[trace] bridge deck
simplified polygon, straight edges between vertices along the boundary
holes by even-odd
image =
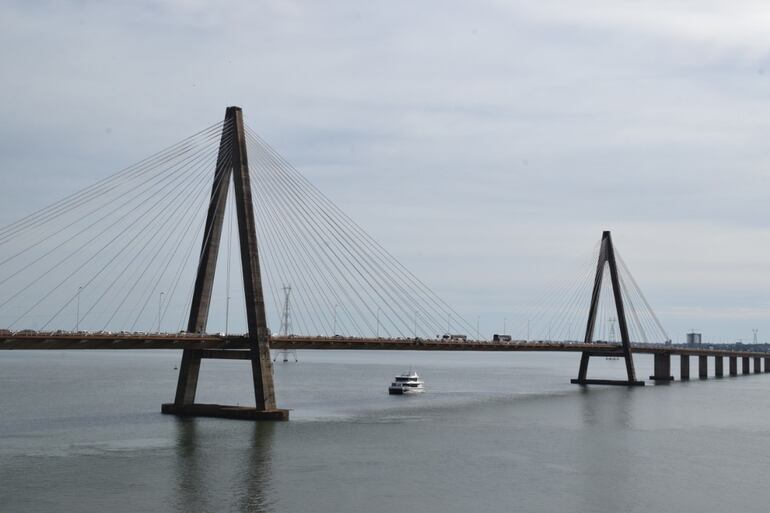
[[[539,352],[580,352],[589,350],[598,356],[620,354],[621,344],[599,342],[588,344],[576,342],[534,341],[516,341],[506,342],[423,340],[378,338],[316,337],[296,336],[271,338],[271,349],[391,350],[446,351]],[[22,334],[0,335],[0,350],[125,349],[248,349],[247,338],[240,336],[166,334],[47,334]],[[725,357],[770,357],[770,352],[760,352],[699,348],[688,346],[644,344],[634,344],[633,351],[640,354],[660,354]]]

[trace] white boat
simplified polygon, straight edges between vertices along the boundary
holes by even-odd
[[[424,383],[415,371],[411,371],[395,376],[394,380],[389,387],[389,394],[392,395],[415,394],[424,392]]]

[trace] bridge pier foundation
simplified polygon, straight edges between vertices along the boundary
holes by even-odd
[[[680,380],[690,380],[690,359],[689,355],[680,355]]]
[[[723,372],[723,357],[721,356],[717,356],[714,358],[715,364],[715,377],[723,377],[724,373]]]
[[[742,375],[746,375],[750,374],[750,358],[748,357],[743,357],[742,360]]]
[[[288,410],[275,408],[269,409],[259,409],[255,407],[194,403],[195,398],[199,372],[202,359],[251,360],[253,365],[259,365],[259,361],[253,362],[254,354],[251,350],[190,349],[189,349],[184,351],[181,365],[177,392],[178,396],[176,402],[162,404],[161,412],[165,414],[171,414],[184,417],[196,417],[200,416],[246,420],[275,420],[279,421],[288,420],[289,414]]]
[[[761,358],[759,357],[755,357],[754,360],[754,373],[761,373]]]
[[[729,375],[732,376],[737,376],[738,374],[737,361],[737,357],[733,356],[729,356]]]
[[[700,354],[699,359],[699,379],[708,379],[708,357]]]
[[[671,374],[671,357],[670,353],[654,353],[654,374],[648,379],[658,382],[669,382],[674,380],[674,378]]]

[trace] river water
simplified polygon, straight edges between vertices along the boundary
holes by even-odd
[[[316,351],[299,351],[299,363],[275,363],[275,379],[279,406],[293,409],[290,423],[265,423],[212,419],[183,420],[159,414],[160,404],[173,399],[179,351],[7,351],[0,353],[0,511],[5,512],[386,512],[669,512],[766,511],[770,496],[766,482],[770,463],[770,374],[633,388],[611,387],[581,388],[568,383],[577,371],[578,355],[567,354]],[[199,402],[249,403],[249,368],[246,362],[205,361],[201,372]],[[417,397],[387,396],[387,385],[394,375],[412,367],[425,379],[427,392]],[[593,359],[589,371],[592,377],[623,376],[623,362]],[[651,356],[636,356],[639,377],[651,374]]]

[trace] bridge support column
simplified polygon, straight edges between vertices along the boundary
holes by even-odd
[[[680,355],[680,380],[690,380],[690,359],[689,355]]]
[[[248,331],[249,349],[245,351],[192,349],[184,349],[176,394],[174,402],[162,405],[162,412],[182,416],[201,416],[256,420],[288,420],[288,410],[276,408],[275,402],[272,367],[269,349],[269,340],[260,270],[253,202],[242,113],[239,107],[228,107],[225,116],[204,232],[208,235],[203,238],[187,329],[187,333],[205,333],[209,310],[228,193],[232,179],[235,201]],[[250,361],[255,402],[253,407],[195,403],[195,398],[201,358],[237,359]]]
[[[700,354],[699,359],[699,379],[707,379],[708,375],[708,357]]]
[[[770,359],[769,357],[765,357],[764,362],[764,371],[765,373],[769,373],[770,371]]]
[[[715,356],[714,360],[715,362],[715,376],[718,377],[723,377],[724,373],[723,372],[723,357],[721,356]]]
[[[750,358],[748,357],[743,357],[742,360],[742,374],[746,375],[750,374]]]
[[[727,359],[729,359],[729,372],[730,376],[738,376],[737,357],[733,356],[731,356]]]
[[[754,373],[761,373],[761,358],[759,357],[755,357],[754,360]]]
[[[671,374],[671,357],[670,353],[654,353],[654,374],[648,378],[655,381],[666,382],[673,381],[674,378]]]

